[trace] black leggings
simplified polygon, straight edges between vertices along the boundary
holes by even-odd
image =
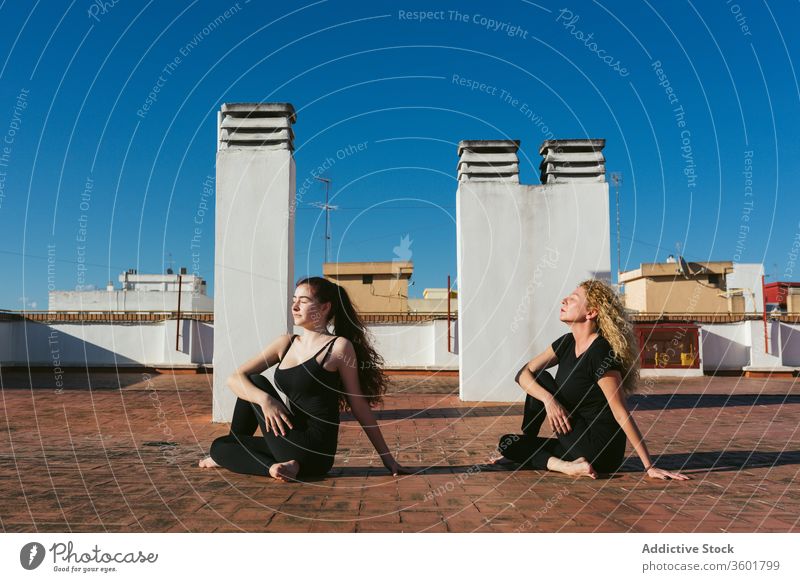
[[[606,473],[616,471],[623,462],[626,442],[625,434],[615,421],[612,426],[609,421],[596,421],[590,424],[577,413],[570,416],[571,431],[566,434],[560,434],[555,438],[543,438],[538,436],[539,430],[546,417],[546,412],[543,402],[527,394],[525,402],[522,426],[523,435],[508,434],[501,437],[498,448],[504,457],[536,469],[547,469],[547,462],[551,456],[570,462],[584,456],[597,471]],[[556,396],[558,388],[556,382],[548,372],[542,371],[535,376],[537,383]]]
[[[239,473],[264,476],[269,474],[269,468],[275,463],[297,460],[300,465],[299,477],[324,475],[332,468],[335,451],[335,436],[332,450],[328,455],[321,451],[330,448],[330,443],[312,443],[296,429],[288,429],[285,437],[267,430],[263,413],[260,406],[237,397],[229,434],[214,440],[210,448],[210,456],[219,465],[231,471]],[[255,386],[282,402],[277,391],[267,379],[258,373],[248,376]],[[257,427],[260,427],[262,436],[254,436]]]

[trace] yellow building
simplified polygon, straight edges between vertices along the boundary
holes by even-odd
[[[344,288],[359,313],[400,313],[404,314],[408,312],[408,282],[413,272],[413,263],[409,261],[388,261],[384,262],[359,262],[323,263],[323,276]]]
[[[448,310],[448,289],[444,288],[427,288],[423,290],[423,299],[409,299],[409,313],[447,314]],[[456,314],[458,305],[457,291],[450,290],[450,314]]]
[[[624,302],[628,309],[643,313],[697,313],[720,314],[725,313],[740,314],[745,312],[744,289],[727,289],[726,276],[733,271],[733,261],[714,261],[710,262],[687,262],[689,272],[684,274],[680,272],[680,263],[674,262],[641,264],[641,268],[621,273],[619,282],[624,285]]]

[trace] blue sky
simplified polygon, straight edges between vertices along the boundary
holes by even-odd
[[[426,287],[444,287],[447,275],[456,275],[455,222],[456,143],[463,139],[521,139],[521,181],[538,184],[538,148],[543,138],[606,138],[607,172],[622,172],[621,238],[623,270],[680,252],[689,259],[763,262],[770,280],[800,280],[800,265],[792,264],[792,247],[800,233],[799,168],[800,94],[795,66],[800,40],[790,32],[800,16],[798,3],[714,2],[378,2],[131,2],[3,2],[0,6],[0,259],[3,276],[0,309],[46,308],[48,287],[71,289],[80,284],[101,286],[127,268],[160,273],[168,262],[193,268],[213,284],[213,196],[194,260],[190,240],[204,198],[203,183],[214,174],[216,112],[224,101],[288,101],[299,111],[295,129],[298,188],[328,157],[336,160],[325,174],[333,180],[333,259],[344,261],[392,260],[397,246],[408,249],[415,264],[413,297]],[[311,204],[325,199],[319,183],[304,192],[296,227],[296,276],[321,272],[324,218]],[[147,111],[142,110],[161,75],[161,88]],[[616,235],[612,232],[612,272],[616,272]],[[360,145],[361,150],[337,157],[337,152]],[[432,11],[423,21],[417,11]]]

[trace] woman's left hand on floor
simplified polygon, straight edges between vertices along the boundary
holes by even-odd
[[[413,472],[412,470],[402,466],[393,459],[383,465],[389,470],[393,476],[397,476],[400,474],[412,474]]]
[[[647,472],[648,477],[666,480],[672,479],[677,480],[689,480],[690,477],[681,473],[668,471],[652,466]]]

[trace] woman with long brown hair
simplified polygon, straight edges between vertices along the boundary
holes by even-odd
[[[502,455],[498,463],[523,463],[530,467],[595,478],[598,471],[608,473],[616,471],[623,462],[627,437],[642,462],[649,477],[684,480],[689,478],[681,473],[667,471],[654,466],[640,431],[627,406],[626,397],[635,391],[639,375],[637,342],[619,297],[607,283],[594,279],[582,281],[575,290],[561,302],[560,320],[569,325],[571,331],[558,339],[521,369],[516,379],[526,394],[521,435],[511,434],[502,436],[498,448]],[[538,438],[539,429],[546,418],[556,438]],[[558,369],[555,379],[545,370],[557,364]]]
[[[385,467],[394,475],[408,472],[393,459],[370,407],[380,402],[387,386],[382,369],[383,360],[370,344],[365,328],[343,288],[324,278],[310,277],[298,281],[292,303],[293,324],[305,329],[303,336],[282,335],[228,377],[227,384],[237,396],[230,433],[212,442],[209,457],[200,462],[201,467],[210,468],[220,466],[239,473],[271,476],[280,481],[325,474],[332,468],[337,446],[340,410],[349,410],[358,421],[380,456]],[[277,363],[274,388],[260,373]],[[260,425],[262,437],[253,436]],[[286,396],[287,404],[283,402],[278,390]],[[328,331],[332,322],[333,334]]]

